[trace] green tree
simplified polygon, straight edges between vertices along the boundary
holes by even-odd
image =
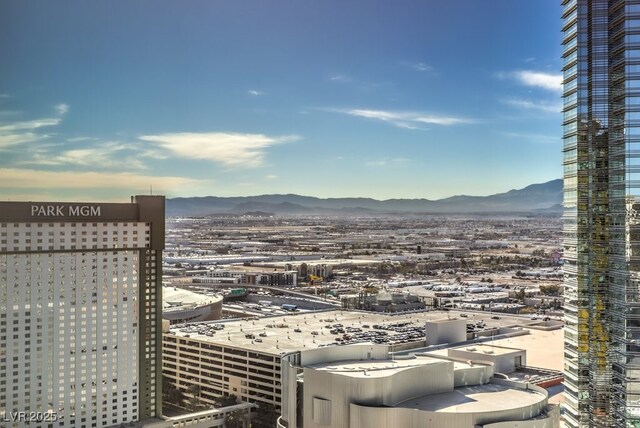
[[[202,404],[200,397],[201,389],[198,384],[192,384],[187,388],[187,392],[190,396],[187,402],[187,408],[192,411],[202,410],[204,407]]]
[[[541,293],[546,295],[555,296],[559,295],[560,289],[559,285],[553,284],[549,284],[551,285],[541,285],[540,288]]]
[[[245,428],[245,411],[241,410],[236,410],[226,415],[225,422],[225,428]]]
[[[181,390],[177,388],[172,388],[174,389],[169,390],[167,394],[166,399],[165,401],[171,404],[173,404],[179,407],[182,407],[185,396]]]
[[[363,288],[363,291],[369,294],[378,294],[379,290],[378,287],[372,286],[368,286]]]
[[[174,388],[173,384],[169,378],[163,375],[162,376],[162,388],[163,398],[166,397],[167,393],[172,389]]]
[[[272,428],[277,426],[277,419],[280,415],[277,409],[274,405],[266,403],[260,403],[257,408],[255,416],[252,420],[252,428]]]
[[[227,396],[222,395],[215,398],[214,402],[214,406],[218,408],[221,407],[226,407],[231,406],[237,404],[237,396],[232,394]]]
[[[183,392],[174,385],[168,377],[164,376],[162,378],[162,387],[163,401],[178,406],[182,406],[184,398]]]

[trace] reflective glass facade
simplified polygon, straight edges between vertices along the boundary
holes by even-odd
[[[563,30],[564,88],[563,97],[565,209],[564,214],[565,287],[565,356],[566,416],[568,427],[640,427],[640,0],[563,0]]]

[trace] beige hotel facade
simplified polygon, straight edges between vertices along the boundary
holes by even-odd
[[[161,415],[161,260],[165,234],[164,217],[165,198],[161,196],[137,196],[127,203],[0,202],[0,426],[108,427],[155,417]]]

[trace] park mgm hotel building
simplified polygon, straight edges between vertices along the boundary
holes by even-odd
[[[155,417],[161,415],[161,262],[165,233],[164,216],[165,200],[163,196],[135,196],[127,203],[0,202],[0,426],[108,427]],[[45,420],[28,422],[14,419],[17,411]]]

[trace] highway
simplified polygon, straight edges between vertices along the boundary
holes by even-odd
[[[197,287],[207,289],[212,289],[217,290],[223,288],[245,288],[249,290],[269,291],[275,294],[284,294],[313,301],[317,301],[337,307],[341,307],[340,302],[311,294],[305,293],[288,288],[271,286],[247,284],[212,284],[202,283],[189,282],[185,283],[174,284],[177,286],[182,286]]]

